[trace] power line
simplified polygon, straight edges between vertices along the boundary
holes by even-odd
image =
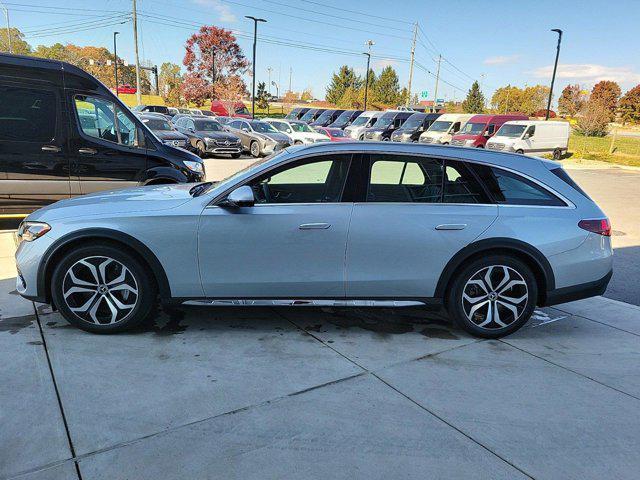
[[[62,31],[73,30],[77,28],[88,26],[98,26],[106,22],[111,22],[117,20],[128,20],[128,16],[124,14],[121,15],[111,16],[94,20],[82,21],[75,21],[64,22],[68,24],[55,27],[30,30],[23,32],[25,36],[30,36],[39,35],[47,33],[57,33]]]
[[[340,7],[336,7],[332,6],[331,9],[369,17],[387,21],[391,21],[410,25],[414,22],[407,20],[402,20],[394,18],[375,15],[354,10],[347,9]],[[311,0],[298,0],[324,7],[326,8],[327,4],[323,2],[319,2]]]
[[[39,34],[25,35],[25,38],[33,39],[38,38],[48,37],[58,35],[81,32],[89,30],[111,26],[120,25],[126,22],[121,19],[117,20],[88,26],[79,28],[71,28],[67,30],[59,30],[54,32],[48,33]]]

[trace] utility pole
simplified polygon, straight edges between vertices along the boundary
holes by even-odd
[[[268,92],[270,96],[271,94],[271,83],[272,85],[271,76],[272,68],[270,67],[267,68],[268,72]]]
[[[367,62],[365,82],[365,88],[364,103],[363,110],[366,111],[367,107],[368,92],[369,84],[369,72],[370,68],[371,48],[376,43],[371,40],[367,40],[365,44],[368,48],[368,52],[364,53],[367,57]]]
[[[408,85],[408,93],[406,101],[407,108],[410,104],[412,84],[412,80],[414,67],[414,61],[416,42],[418,26],[418,22],[415,22],[414,27],[413,38],[412,45],[410,53],[410,65]]]
[[[113,35],[114,53],[114,74],[115,86],[116,96],[118,96],[118,69],[117,62],[118,64],[117,57],[117,35],[120,33],[116,31]]]
[[[292,92],[292,68],[290,65],[289,85],[289,92]]]
[[[213,104],[215,93],[215,88],[214,86],[216,78],[215,69],[215,47],[211,46],[211,76],[212,80],[211,91],[211,101]]]
[[[140,67],[138,45],[137,20],[137,13],[136,0],[132,0],[132,9],[133,31],[134,41],[135,61],[136,83],[136,101],[139,106],[142,103],[141,98],[140,73]]]
[[[254,16],[245,16],[245,18],[252,20],[254,23],[254,30],[253,53],[252,76],[252,118],[255,118],[255,96],[256,74],[256,56],[257,34],[257,26],[258,22],[267,22],[265,19],[253,17]]]
[[[556,74],[559,56],[560,48],[561,44],[562,34],[563,33],[561,29],[552,29],[551,31],[558,33],[557,49],[554,66],[551,83],[547,106],[546,116],[545,120],[548,120],[550,115],[550,109],[555,78]]]
[[[433,112],[435,113],[436,111],[437,97],[438,93],[439,75],[442,56],[440,55],[439,54],[438,58],[435,87],[434,96]]]
[[[6,21],[7,38],[8,44],[8,52],[12,54],[12,40],[10,24],[9,16],[9,12],[6,6],[1,2],[0,1],[0,5],[1,5],[5,15]]]

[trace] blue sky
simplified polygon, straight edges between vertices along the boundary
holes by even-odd
[[[557,38],[550,28],[564,29],[557,91],[568,83],[579,83],[589,88],[600,79],[617,80],[625,90],[640,83],[640,1],[588,1],[538,0],[534,2],[504,1],[438,0],[240,0],[138,0],[141,58],[156,64],[168,61],[182,64],[186,37],[197,30],[196,24],[212,24],[240,32],[239,43],[250,59],[252,23],[243,16],[252,15],[267,19],[268,23],[259,25],[259,34],[275,43],[258,42],[257,80],[268,80],[268,67],[272,68],[271,79],[280,83],[282,92],[289,87],[289,69],[293,68],[292,87],[296,92],[308,87],[321,99],[332,72],[345,63],[364,73],[366,56],[360,55],[368,38],[374,41],[372,64],[376,72],[389,63],[398,71],[402,86],[407,84],[413,22],[418,21],[420,26],[416,55],[419,66],[414,70],[413,92],[427,91],[432,99],[435,80],[426,70],[436,73],[435,58],[439,52],[447,60],[442,62],[439,98],[461,98],[475,78],[480,80],[487,97],[495,88],[509,83],[520,86],[549,83]],[[27,39],[33,46],[58,42],[112,47],[112,31],[121,31],[117,52],[129,62],[133,61],[132,22],[120,25],[104,25],[124,20],[115,18],[118,12],[130,12],[131,0],[105,0],[99,3],[75,0],[2,0],[9,9],[12,25],[28,33]],[[315,49],[288,47],[282,42]]]

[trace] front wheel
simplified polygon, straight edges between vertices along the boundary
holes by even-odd
[[[519,149],[515,151],[515,153],[520,154],[524,154],[524,151],[521,149]]]
[[[556,160],[560,160],[562,156],[562,151],[560,148],[556,148],[553,152],[553,159]]]
[[[252,141],[250,145],[250,152],[252,156],[257,158],[258,157],[260,156],[260,147],[258,142],[256,141]]]
[[[206,147],[203,141],[198,141],[196,145],[196,147],[197,153],[200,158],[205,158],[206,154]]]
[[[71,251],[62,258],[54,270],[51,283],[51,293],[53,301],[65,319],[75,326],[86,331],[97,333],[114,333],[129,329],[141,323],[148,315],[156,299],[156,288],[154,280],[147,269],[132,255],[120,248],[105,244],[94,243]]]
[[[527,322],[535,309],[538,292],[536,280],[530,268],[516,257],[491,255],[471,262],[454,277],[446,303],[448,312],[459,326],[474,336],[485,338],[498,338],[515,332]]]

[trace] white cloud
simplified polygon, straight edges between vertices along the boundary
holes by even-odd
[[[484,64],[489,65],[499,65],[511,63],[514,63],[520,59],[520,55],[502,55],[500,56],[495,56],[487,58],[483,62]]]
[[[195,3],[204,6],[212,7],[219,15],[218,19],[222,22],[233,23],[237,21],[237,17],[233,13],[228,5],[223,4],[220,0],[195,0]]]
[[[388,66],[395,66],[399,63],[397,61],[388,59],[381,59],[373,62],[371,66],[374,70],[381,70]]]
[[[640,73],[634,71],[629,67],[611,67],[595,64],[558,64],[557,78],[573,81],[596,82],[603,80],[611,80],[620,83],[636,83],[640,82]],[[548,65],[528,72],[539,78],[550,78],[553,70],[553,65]]]

